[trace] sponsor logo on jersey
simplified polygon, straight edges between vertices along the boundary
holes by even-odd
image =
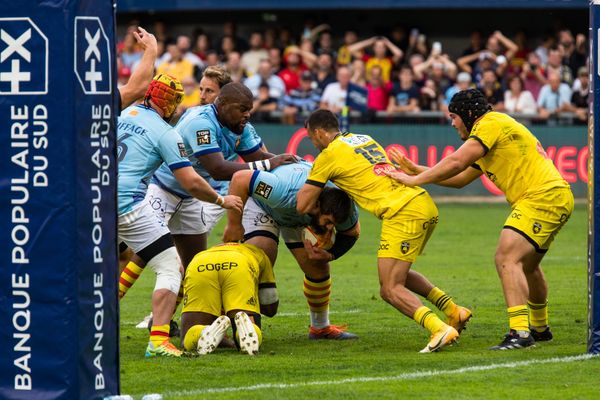
[[[353,134],[355,135],[347,136],[342,136],[340,140],[354,147],[360,146],[365,144],[372,140],[372,138],[368,136],[364,135],[359,135]]]
[[[273,187],[269,185],[264,182],[260,181],[257,186],[254,192],[256,194],[266,199],[270,197]]]
[[[248,299],[246,303],[247,304],[252,306],[256,306],[256,301],[254,297],[252,297]]]
[[[541,231],[542,225],[540,223],[536,222],[533,225],[532,229],[535,234],[539,233]]]
[[[185,150],[185,145],[183,143],[179,142],[178,145],[179,152],[182,157],[186,157],[187,155],[186,148]]]
[[[197,145],[211,144],[210,134],[210,130],[200,130],[196,132]]]
[[[375,175],[382,176],[386,176],[386,172],[389,172],[397,170],[394,166],[388,163],[378,163],[373,166],[373,171]]]

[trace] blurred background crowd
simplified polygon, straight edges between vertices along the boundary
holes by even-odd
[[[349,108],[352,117],[365,122],[389,122],[395,119],[426,118],[445,122],[444,112],[452,95],[460,90],[472,87],[479,88],[496,110],[510,113],[535,123],[587,124],[589,80],[587,36],[558,23],[551,29],[532,37],[523,28],[508,32],[499,29],[475,30],[448,45],[444,39],[434,40],[418,28],[398,24],[377,29],[376,36],[353,29],[338,29],[330,23],[320,23],[308,18],[291,27],[269,24],[262,30],[245,30],[247,34],[240,34],[236,23],[230,20],[208,30],[200,26],[185,28],[158,20],[144,21],[144,27],[158,37],[159,55],[155,65],[157,72],[168,73],[182,80],[186,96],[179,112],[200,103],[199,81],[205,68],[220,65],[229,72],[233,80],[243,82],[254,94],[253,121],[294,124],[302,122],[307,114],[320,107],[339,113]],[[118,78],[120,84],[125,84],[142,55],[131,32],[141,21],[131,20],[121,26],[118,47]]]

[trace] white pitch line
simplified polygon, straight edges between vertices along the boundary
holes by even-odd
[[[211,388],[181,391],[165,392],[163,397],[168,398],[216,393],[223,393],[255,391],[269,389],[291,389],[300,387],[334,385],[339,385],[353,383],[393,381],[399,381],[446,375],[455,375],[473,372],[486,371],[504,368],[510,368],[540,364],[565,363],[588,360],[598,356],[590,354],[581,354],[583,355],[550,358],[546,359],[531,360],[466,367],[450,370],[434,370],[413,372],[390,376],[381,376],[349,378],[335,380],[302,382],[294,383],[269,383],[247,386]]]
[[[307,316],[308,312],[304,313],[298,312],[281,312],[283,313],[278,313],[272,318],[281,317],[300,317]],[[362,310],[358,309],[350,309],[352,310],[338,311],[330,311],[329,313],[330,315],[343,314],[357,314],[363,312]],[[136,322],[132,321],[121,321],[121,325],[137,325],[142,320]]]

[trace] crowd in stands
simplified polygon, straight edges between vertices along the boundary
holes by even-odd
[[[339,38],[334,36],[335,31],[326,25],[307,26],[298,39],[286,28],[252,32],[246,40],[237,35],[235,24],[228,22],[223,25],[221,38],[213,38],[200,29],[192,35],[169,36],[164,23],[156,23],[153,28],[159,43],[159,56],[156,62],[157,73],[169,73],[182,81],[186,95],[182,109],[199,104],[198,84],[204,68],[221,64],[231,75],[233,80],[243,82],[254,94],[254,119],[276,121],[292,124],[301,122],[308,113],[320,107],[338,113],[346,106],[366,117],[419,115],[425,111],[444,112],[453,93],[471,87],[479,88],[496,110],[526,116],[538,121],[555,120],[567,115],[573,123],[587,124],[589,82],[587,37],[583,34],[574,35],[568,28],[547,35],[535,44],[521,31],[510,37],[497,30],[486,36],[476,29],[465,41],[465,50],[457,57],[451,57],[444,50],[444,42],[430,40],[416,29],[392,28],[387,37],[375,36],[361,40],[356,31],[348,30]],[[120,84],[124,84],[142,56],[132,35],[133,24],[118,45],[118,74]]]

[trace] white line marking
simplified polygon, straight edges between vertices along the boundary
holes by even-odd
[[[353,383],[409,380],[427,377],[432,377],[446,375],[455,375],[473,372],[486,371],[505,368],[510,368],[526,366],[537,364],[567,363],[588,360],[599,355],[583,354],[582,355],[550,358],[546,359],[531,360],[466,367],[450,370],[440,370],[420,371],[407,373],[391,376],[383,376],[348,378],[336,380],[289,383],[269,383],[247,386],[211,388],[168,392],[164,393],[164,397],[168,398],[215,393],[223,393],[255,391],[269,389],[291,389],[301,387],[333,385],[339,385]]]
[[[287,312],[277,313],[274,318],[281,317],[303,317],[309,315],[308,309],[306,313],[296,312]],[[343,314],[356,314],[364,312],[360,309],[350,309],[352,310],[338,311],[330,311],[329,313],[330,315]],[[121,325],[137,325],[141,321],[136,322],[132,321],[121,321]]]

